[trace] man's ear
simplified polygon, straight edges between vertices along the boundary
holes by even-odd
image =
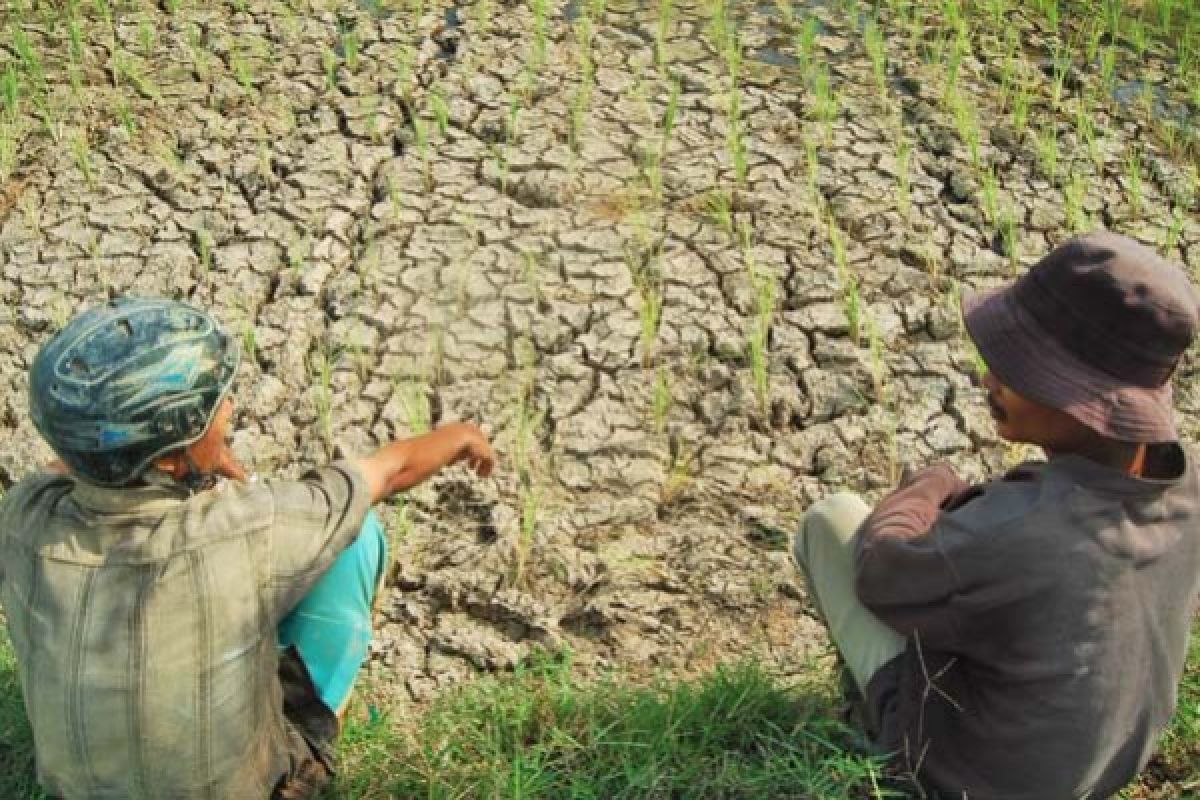
[[[176,480],[182,479],[187,474],[188,470],[183,450],[175,450],[164,455],[154,462],[154,467],[164,472]]]

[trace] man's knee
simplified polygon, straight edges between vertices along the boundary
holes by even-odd
[[[869,508],[858,494],[844,490],[828,496],[813,504],[805,513],[793,541],[793,555],[800,564],[808,564],[813,548],[834,545],[841,547],[848,545],[858,528],[869,513]]]

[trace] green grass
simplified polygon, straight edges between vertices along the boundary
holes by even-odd
[[[339,746],[339,776],[322,800],[405,798],[672,798],[809,798],[857,800],[905,796],[886,781],[881,762],[854,750],[854,736],[839,720],[840,703],[834,671],[815,663],[796,684],[786,685],[752,662],[719,667],[698,679],[641,682],[620,674],[588,682],[575,676],[569,658],[545,656],[513,674],[485,677],[470,685],[446,692],[419,716],[371,707],[369,689],[353,708]],[[1176,716],[1146,774],[1122,794],[1127,798],[1165,798],[1195,777],[1200,759],[1200,630],[1195,630]],[[43,800],[34,780],[32,748],[9,641],[0,627],[0,796],[9,800]]]

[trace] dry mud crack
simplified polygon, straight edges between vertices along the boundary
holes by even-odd
[[[969,478],[979,478],[1019,456],[996,440],[973,384],[971,355],[958,325],[958,291],[998,284],[1080,225],[1109,226],[1156,245],[1194,272],[1200,262],[1194,149],[1176,152],[1152,131],[1144,108],[1115,100],[1094,105],[1091,137],[1083,141],[1070,106],[1099,80],[1086,62],[1059,83],[1043,69],[1052,42],[1031,14],[1014,8],[1005,24],[1019,31],[1034,113],[1051,121],[1023,132],[998,96],[1007,39],[982,23],[956,68],[964,102],[948,106],[946,70],[924,58],[941,20],[889,41],[881,86],[873,70],[860,19],[830,6],[733,7],[728,23],[740,43],[735,65],[710,7],[676,2],[668,22],[641,4],[282,4],[120,10],[107,30],[72,61],[63,29],[32,13],[17,24],[46,57],[41,91],[62,113],[52,120],[28,103],[4,122],[16,149],[0,173],[0,479],[6,486],[49,457],[26,415],[26,371],[37,346],[78,308],[121,293],[168,295],[209,308],[244,342],[235,450],[259,474],[292,474],[340,453],[359,453],[442,421],[469,419],[489,425],[505,461],[493,481],[452,469],[383,512],[397,545],[371,668],[381,683],[418,700],[481,671],[511,669],[535,649],[569,646],[582,669],[700,670],[718,660],[755,655],[790,674],[825,646],[788,557],[787,537],[808,503],[840,487],[879,496],[903,463],[952,461]],[[1197,111],[1180,97],[1165,47],[1141,57],[1120,51],[1129,79],[1153,85],[1161,103]],[[1193,439],[1200,423],[1195,357],[1178,376],[1183,427]],[[23,67],[16,47],[0,41],[0,68]],[[79,12],[87,30],[106,30],[90,7]],[[1133,195],[1129,143],[1136,143],[1139,185]],[[1049,170],[1048,129],[1055,134],[1057,169]],[[886,11],[878,24],[909,30]]]

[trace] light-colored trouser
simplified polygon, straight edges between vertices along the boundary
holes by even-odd
[[[906,639],[878,619],[859,600],[855,592],[853,537],[870,510],[858,495],[843,491],[819,501],[806,512],[793,542],[793,555],[805,578],[811,598],[829,630],[832,639],[861,692],[865,695],[868,682],[878,669],[905,650]]]

